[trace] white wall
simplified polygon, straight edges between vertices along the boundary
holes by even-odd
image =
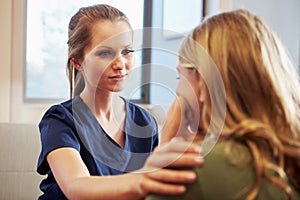
[[[208,14],[211,15],[223,11],[234,9],[243,8],[248,10],[252,12],[261,18],[277,35],[286,47],[289,52],[292,59],[300,72],[300,0],[208,0]]]
[[[285,45],[290,53],[293,60],[299,68],[300,64],[300,0],[232,0],[232,8],[246,8],[253,12],[264,20],[278,36]]]
[[[24,59],[25,53],[24,49],[25,37],[25,0],[1,0],[0,7],[0,28],[1,26],[0,49],[1,70],[0,77],[0,122],[24,123],[37,124],[46,109],[49,105],[45,105],[29,103],[25,103],[23,100],[24,72]]]
[[[12,28],[12,0],[1,0],[0,7],[0,25],[1,29],[0,46],[0,59],[1,63],[0,68],[1,68],[0,79],[0,121],[3,122],[8,122],[10,118],[10,95],[11,73],[11,44],[12,36],[11,38]]]

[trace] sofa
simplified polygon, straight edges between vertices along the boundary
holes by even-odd
[[[31,199],[29,200],[37,199],[41,192],[39,189],[40,182],[44,177],[36,173],[36,168],[37,162],[41,147],[40,142],[39,133],[37,125],[20,124],[4,123],[0,123],[0,195],[0,200],[14,200],[23,199],[21,200]]]

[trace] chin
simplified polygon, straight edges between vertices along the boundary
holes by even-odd
[[[115,92],[119,92],[123,91],[127,84],[127,80],[125,79],[126,80],[122,80],[118,82],[118,83],[113,85],[112,91]]]
[[[117,88],[116,90],[116,88],[111,91],[113,92],[119,92],[123,91],[124,88]]]
[[[118,84],[114,86],[111,90],[113,92],[120,92],[124,90],[125,86],[124,84]]]

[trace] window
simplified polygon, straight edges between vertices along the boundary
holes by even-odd
[[[185,34],[202,19],[204,6],[202,0],[193,0],[183,7],[184,2],[180,0],[167,0],[163,1],[143,0],[131,0],[130,2],[122,0],[102,0],[101,3],[106,3],[115,7],[123,11],[128,17],[135,31],[134,47],[136,51],[136,59],[135,68],[132,73],[130,81],[121,95],[128,99],[137,103],[152,104],[168,104],[174,97],[174,88],[177,84],[176,79],[177,73],[175,69],[177,62],[177,51]],[[99,3],[99,0],[54,0],[47,2],[39,0],[27,0],[27,9],[26,52],[26,63],[24,87],[24,96],[25,102],[49,103],[67,99],[69,95],[69,86],[66,72],[67,50],[67,29],[70,18],[81,7]],[[162,73],[160,65],[165,66],[168,72]],[[142,27],[155,27],[154,30]],[[166,30],[164,31],[161,35],[161,30]],[[168,74],[167,78],[164,73]],[[168,81],[167,85],[164,84]]]
[[[193,28],[197,26],[201,21],[203,17],[203,10],[204,6],[202,0],[191,0],[187,1],[177,0],[165,0],[163,1],[153,1],[153,8],[152,27],[159,27],[152,30],[151,55],[151,74],[150,97],[150,101],[152,105],[169,105],[176,96],[177,76],[176,68],[178,63],[178,51],[185,36],[191,32]]]
[[[71,16],[77,12],[80,7],[99,3],[99,0],[53,0],[49,1],[33,0],[27,0],[26,55],[26,63],[24,91],[24,97],[25,101],[48,101],[62,99],[67,99],[69,95],[69,85],[66,70],[67,54],[68,24]],[[128,17],[132,25],[134,30],[139,30],[143,27],[144,13],[143,14],[144,1],[140,0],[131,0],[130,2],[122,0],[102,0],[101,3],[105,3],[116,7],[125,13]],[[141,66],[142,50],[142,39],[133,40],[139,43],[134,45],[137,51],[136,58],[141,58],[136,60],[136,66]],[[135,78],[131,80],[134,83],[128,83],[133,86],[140,84],[142,76],[142,71],[138,67],[135,71]],[[131,94],[131,98],[138,100],[142,97],[140,89],[136,89],[134,93]]]

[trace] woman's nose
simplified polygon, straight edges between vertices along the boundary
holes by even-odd
[[[115,59],[113,62],[113,68],[117,70],[121,70],[125,68],[126,66],[127,61],[126,60],[121,54],[120,56],[119,56],[116,58]]]

